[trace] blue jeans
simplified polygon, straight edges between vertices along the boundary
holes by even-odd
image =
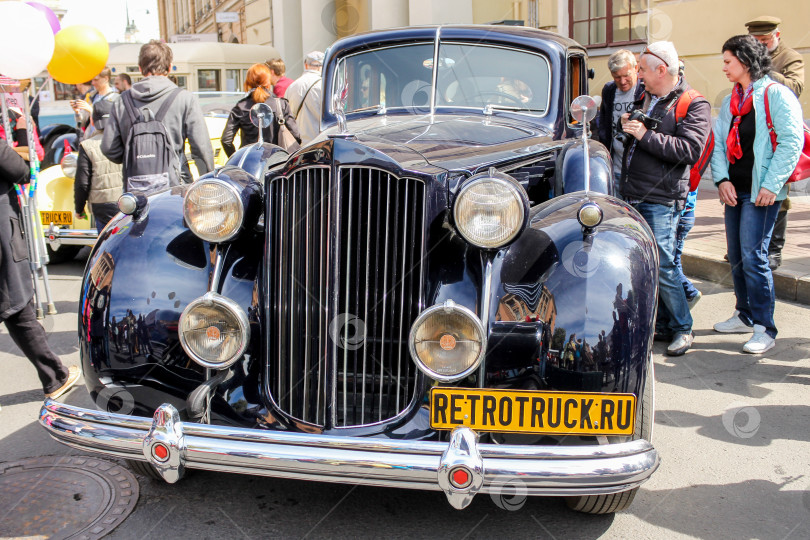
[[[768,264],[768,247],[778,213],[781,205],[779,201],[769,206],[759,207],[750,201],[750,193],[737,193],[737,205],[733,207],[725,205],[725,223],[729,262],[731,266],[736,299],[736,308],[740,313],[740,318],[747,324],[757,324],[765,327],[767,334],[775,339],[777,332],[773,316],[775,302],[775,298],[772,274]]]
[[[683,250],[686,237],[693,227],[695,223],[694,209],[692,209],[687,212],[679,216],[676,231],[675,244],[674,261],[678,271],[681,283],[688,301],[697,296],[698,291],[691,281],[684,275],[681,263],[681,257]]]
[[[676,230],[679,213],[675,206],[670,206],[652,203],[635,203],[634,207],[644,218],[652,230],[657,245],[659,256],[659,297],[656,322],[656,332],[671,335],[690,333],[693,322],[675,261],[675,244]]]

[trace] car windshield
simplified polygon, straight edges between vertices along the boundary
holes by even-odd
[[[236,103],[246,95],[244,92],[194,92],[202,109],[204,116],[215,117],[223,116],[227,117]]]
[[[544,114],[548,106],[550,69],[547,59],[539,54],[489,44],[444,42],[440,44],[435,94],[436,107],[454,107],[484,109],[488,104],[498,109],[509,109],[539,115]],[[341,60],[336,73],[335,88],[340,88],[344,77],[347,85],[345,113],[365,110],[406,108],[417,114],[430,112],[433,76],[434,48],[433,42],[383,48],[354,54]]]

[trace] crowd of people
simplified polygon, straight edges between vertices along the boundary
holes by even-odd
[[[608,64],[613,80],[604,86],[596,136],[611,151],[615,193],[636,209],[646,220],[655,238],[659,255],[659,295],[654,339],[668,342],[667,355],[682,356],[693,344],[691,311],[702,295],[684,274],[680,262],[685,239],[694,222],[697,186],[690,186],[689,172],[715,140],[710,156],[712,177],[725,208],[725,227],[736,302],[733,316],[714,325],[716,332],[751,334],[742,351],[759,355],[774,347],[777,330],[774,320],[775,301],[772,272],[781,262],[781,250],[784,245],[788,186],[787,182],[798,161],[803,145],[802,111],[798,99],[804,86],[802,56],[782,44],[778,18],[765,16],[747,22],[748,34],[733,36],[722,45],[723,71],[733,86],[730,95],[724,99],[713,127],[710,102],[690,89],[673,43],[667,42],[650,43],[638,57],[624,49],[611,55]],[[690,100],[681,118],[678,113],[678,102],[688,95]]]

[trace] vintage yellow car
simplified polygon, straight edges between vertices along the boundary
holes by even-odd
[[[89,219],[78,219],[73,211],[74,207],[73,186],[77,160],[76,151],[65,156],[60,163],[41,171],[36,194],[40,220],[46,240],[50,263],[58,263],[73,259],[82,247],[93,246],[98,236],[93,218],[89,211],[85,212]],[[227,159],[220,142],[220,138],[231,109],[244,94],[240,92],[195,92],[204,114],[214,153],[215,168],[223,166]],[[190,150],[186,142],[186,154],[194,179],[198,177],[197,169],[191,157]],[[239,148],[240,142],[237,134],[234,144]]]

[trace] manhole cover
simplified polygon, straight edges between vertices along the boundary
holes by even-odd
[[[89,456],[44,456],[0,465],[0,530],[4,537],[36,537],[90,539],[100,538],[113,530],[132,512],[138,499],[139,487],[136,478],[121,465]]]

